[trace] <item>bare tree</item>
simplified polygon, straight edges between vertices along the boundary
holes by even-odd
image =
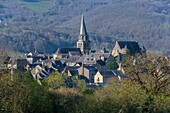
[[[129,56],[128,55],[126,59],[122,64],[126,74],[129,75],[129,79],[133,85],[134,82],[135,83],[139,84],[143,90],[144,89],[147,93],[157,94],[161,94],[170,95],[170,92],[168,91],[170,86],[170,60],[168,57],[155,55],[151,54],[152,55],[143,56],[139,55],[133,58]]]

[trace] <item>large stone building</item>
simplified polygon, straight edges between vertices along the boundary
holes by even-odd
[[[116,57],[117,56],[120,54],[127,54],[127,52],[131,55],[140,54],[144,52],[145,50],[144,51],[145,48],[144,47],[142,48],[141,49],[137,41],[116,41],[116,43],[112,51],[112,56]]]

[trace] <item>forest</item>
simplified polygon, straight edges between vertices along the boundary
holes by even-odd
[[[103,0],[61,0],[0,0],[0,42],[1,48],[7,48],[11,50],[22,52],[32,52],[36,51],[48,53],[54,53],[60,47],[74,47],[78,38],[79,32],[81,15],[84,14],[86,23],[87,30],[88,32],[94,48],[100,48],[105,47],[112,50],[116,40],[132,40],[139,41],[140,45],[144,45],[148,50],[161,51],[159,52],[169,53],[170,33],[170,0]]]

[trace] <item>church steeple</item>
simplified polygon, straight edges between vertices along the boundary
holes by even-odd
[[[80,49],[83,54],[88,54],[90,52],[91,46],[88,34],[87,33],[86,27],[85,24],[84,16],[82,14],[81,22],[80,31],[79,40],[77,42],[77,48],[81,48]]]
[[[85,23],[84,19],[84,15],[82,14],[81,22],[80,31],[80,35],[87,36],[88,35],[87,32]]]

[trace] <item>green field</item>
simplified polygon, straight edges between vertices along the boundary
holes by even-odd
[[[51,2],[50,4],[50,0],[43,0],[39,2],[27,2],[19,0],[17,2],[19,3],[17,4],[21,4],[25,5],[32,10],[38,13],[42,13],[46,11],[50,8]]]

